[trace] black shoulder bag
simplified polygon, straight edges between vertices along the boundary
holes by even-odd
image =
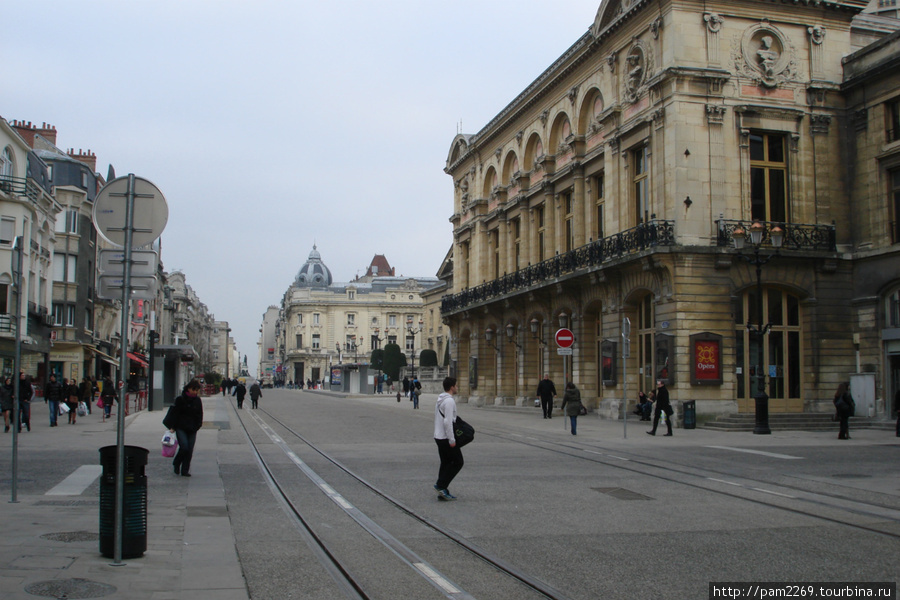
[[[473,426],[468,423],[457,416],[453,424],[454,435],[456,442],[456,447],[461,448],[474,440],[475,431]],[[442,417],[445,416],[443,412],[439,411]]]

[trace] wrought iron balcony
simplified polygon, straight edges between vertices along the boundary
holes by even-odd
[[[762,245],[771,245],[768,232],[776,226],[784,229],[785,235],[782,248],[787,249],[817,251],[836,251],[836,230],[834,222],[830,225],[819,225],[760,221],[765,227],[765,236],[762,241]],[[717,247],[733,247],[733,232],[739,225],[744,231],[748,229],[752,221],[718,219],[717,224],[718,228],[717,241]]]
[[[0,191],[10,195],[26,196],[34,202],[37,202],[41,192],[38,186],[30,178],[22,178],[5,175],[0,175]]]
[[[457,294],[446,296],[442,299],[441,311],[445,314],[453,312],[509,294],[522,291],[579,270],[597,267],[605,262],[657,246],[671,246],[675,244],[674,229],[674,221],[654,220],[650,222],[602,239],[591,242],[581,247],[519,270],[473,288],[467,289]]]

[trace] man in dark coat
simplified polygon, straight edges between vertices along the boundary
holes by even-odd
[[[537,394],[541,401],[541,405],[543,413],[543,418],[547,419],[552,418],[553,403],[553,399],[557,394],[554,384],[549,378],[549,374],[545,374],[543,380],[539,382],[537,389]]]
[[[60,403],[63,399],[64,389],[61,383],[58,382],[55,374],[51,374],[45,390],[45,399],[48,403],[50,427],[56,427],[58,424],[57,419],[58,419]]]
[[[666,413],[666,418],[667,432],[664,436],[672,436],[672,427],[671,418],[674,412],[670,404],[668,391],[663,380],[657,380],[657,389],[655,401],[656,403],[652,430],[647,432],[650,435],[655,435],[662,412]]]
[[[237,408],[242,410],[242,405],[245,397],[247,393],[247,389],[245,385],[239,380],[237,380],[237,384],[233,395],[237,398]]]
[[[262,395],[261,389],[258,381],[252,384],[249,391],[250,396],[251,400],[251,407],[254,409],[258,408],[258,400]]]

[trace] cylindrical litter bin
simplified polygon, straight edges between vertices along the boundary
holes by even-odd
[[[683,414],[683,425],[684,429],[695,429],[696,425],[696,401],[691,400],[689,401],[684,401],[682,406]]]
[[[124,464],[122,548],[121,552],[122,558],[134,558],[142,556],[147,548],[147,479],[144,468],[148,462],[149,451],[144,448],[125,445],[124,450]],[[99,449],[102,471],[100,482],[99,521],[99,542],[101,555],[108,558],[114,558],[115,549],[117,450],[117,446],[106,446]]]

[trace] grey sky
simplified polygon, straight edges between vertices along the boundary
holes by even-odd
[[[580,0],[418,1],[113,1],[7,2],[3,10],[3,88],[0,116],[53,125],[58,129],[58,147],[95,151],[101,175],[111,162],[119,177],[132,172],[155,183],[166,195],[171,215],[162,239],[162,260],[167,271],[180,270],[217,319],[230,321],[238,348],[256,370],[258,331],[266,306],[277,304],[315,244],[337,281],[348,281],[364,270],[374,254],[384,254],[400,275],[433,276],[451,244],[452,182],[442,169],[460,120],[463,133],[476,133],[588,29],[601,2]]]

